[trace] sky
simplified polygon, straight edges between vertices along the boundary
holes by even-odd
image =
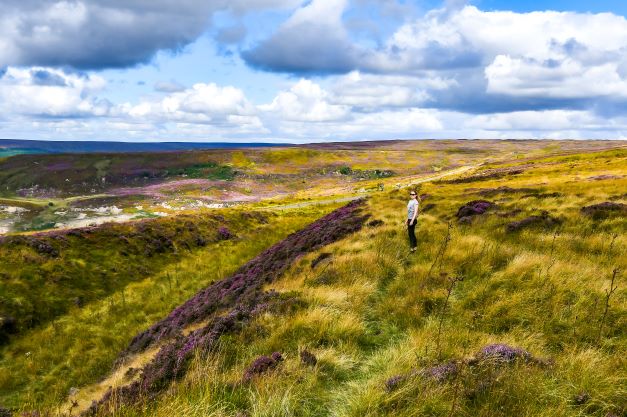
[[[302,143],[330,141],[430,138],[528,138],[627,139],[627,1],[546,0],[511,1],[503,0],[87,0],[0,0],[0,138],[55,140],[180,141],[210,142],[214,141]]]

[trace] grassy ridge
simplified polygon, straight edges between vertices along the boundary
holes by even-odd
[[[235,233],[250,227],[257,227],[266,216],[259,214],[256,218],[235,212],[228,216],[207,213],[146,220],[127,224],[110,224],[99,227],[44,234],[6,237],[0,239],[0,262],[4,267],[0,275],[0,315],[15,322],[15,333],[46,323],[67,312],[73,305],[80,306],[102,298],[121,289],[130,282],[141,280],[180,258],[191,251],[222,239],[218,232],[219,227],[228,227]],[[9,328],[0,333],[0,340],[7,341]]]
[[[627,154],[622,151],[535,161],[513,176],[485,178],[469,182],[423,185],[420,192],[431,195],[425,200],[418,230],[419,252],[409,255],[402,221],[407,197],[404,192],[385,192],[371,199],[369,206],[372,217],[385,222],[305,257],[269,288],[300,296],[304,307],[289,314],[264,314],[241,333],[222,338],[220,348],[208,357],[197,357],[190,373],[156,402],[138,403],[117,413],[122,416],[331,416],[600,416],[627,414],[627,292],[624,280],[627,221],[623,212],[613,211],[599,217],[588,217],[580,208],[605,201],[624,203],[627,186]],[[486,212],[461,223],[454,215],[467,201],[483,198],[495,204]],[[284,360],[248,382],[243,378],[260,356],[279,351]],[[495,342],[511,346],[510,352],[525,352],[483,360],[481,352]],[[558,222],[530,223],[525,227],[508,233],[507,225],[534,216],[542,217],[542,210]],[[301,355],[305,349],[317,358],[315,365],[302,363]],[[618,288],[611,293],[610,287],[614,269]]]
[[[0,349],[0,405],[29,410],[51,407],[65,400],[71,387],[79,387],[94,382],[105,375],[121,350],[127,346],[132,336],[162,317],[201,288],[232,273],[238,266],[288,234],[303,227],[336,206],[329,205],[322,208],[313,207],[282,212],[279,216],[268,212],[263,223],[254,213],[236,212],[224,215],[231,231],[237,234],[237,239],[216,240],[190,252],[182,251],[177,262],[171,262],[157,272],[144,275],[141,280],[128,284],[80,308],[73,305],[62,315],[48,324],[29,331],[12,339],[10,344]],[[118,240],[108,242],[110,251],[120,244]],[[204,221],[199,217],[194,217],[193,222]]]

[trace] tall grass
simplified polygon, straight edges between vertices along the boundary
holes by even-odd
[[[523,173],[462,183],[424,184],[421,192],[431,195],[425,202],[435,206],[420,215],[417,253],[410,254],[403,223],[406,199],[405,190],[384,191],[369,199],[367,212],[381,222],[299,259],[288,271],[265,288],[297,296],[302,302],[287,312],[265,311],[240,331],[221,337],[218,350],[194,359],[186,376],[172,384],[162,395],[117,410],[116,416],[438,416],[621,416],[627,414],[627,289],[622,274],[610,279],[614,270],[626,270],[627,220],[621,213],[595,219],[579,211],[584,206],[605,201],[625,202],[627,183],[627,151],[613,151],[524,161]],[[496,207],[464,224],[454,218],[460,206],[476,198],[479,191],[504,186],[535,189],[533,193],[495,191],[490,198]],[[243,378],[247,369],[259,356],[280,352],[284,360],[275,368],[248,381]],[[536,223],[515,231],[507,230],[507,224],[540,214],[544,210],[560,223]],[[484,347],[496,344],[524,356],[480,359]],[[302,363],[299,354],[305,349],[317,358],[315,366]],[[465,277],[452,286],[449,277]],[[603,175],[613,175],[611,179],[589,179]]]
[[[627,414],[627,291],[619,274],[609,281],[615,268],[624,269],[627,222],[621,215],[593,221],[578,210],[585,204],[610,200],[623,202],[627,179],[576,181],[582,177],[611,173],[618,176],[627,174],[626,155],[621,153],[611,155],[591,155],[542,161],[514,178],[503,178],[468,184],[426,185],[423,189],[436,207],[420,216],[418,253],[410,255],[402,222],[405,196],[386,192],[370,200],[369,209],[374,218],[383,220],[385,225],[367,229],[305,257],[269,288],[299,294],[306,304],[291,315],[264,314],[241,333],[224,339],[220,350],[207,359],[197,359],[192,372],[157,401],[143,408],[131,407],[120,412],[121,416],[176,414],[190,416],[450,416],[618,416]],[[543,192],[559,192],[562,197],[541,199],[506,193],[495,195],[496,209],[465,224],[457,224],[452,217],[463,203],[473,199],[471,188],[494,188],[501,186],[536,188]],[[534,358],[532,362],[516,361],[483,365],[474,358],[483,346],[499,342],[526,350]],[[255,357],[279,350],[285,359],[278,368],[248,383],[242,382],[243,372]],[[559,229],[538,224],[515,232],[506,232],[507,223],[538,213],[541,209],[562,220]],[[454,378],[440,381],[423,377],[431,368],[448,363],[460,364]],[[314,368],[301,364],[298,354],[304,348],[318,357]],[[440,251],[451,221],[453,226],[446,252]],[[386,389],[386,380],[399,375],[397,388]],[[312,262],[323,252],[329,254],[312,267]],[[453,287],[448,277],[464,276]],[[435,346],[440,333],[440,350]]]
[[[109,372],[116,357],[128,344],[132,336],[158,320],[197,291],[212,282],[225,278],[242,264],[266,248],[335,207],[331,205],[323,208],[309,208],[282,212],[279,216],[267,215],[268,224],[247,222],[243,228],[232,224],[232,230],[238,231],[238,239],[217,241],[184,256],[177,262],[171,263],[160,270],[80,308],[75,306],[65,314],[49,323],[11,339],[10,344],[2,348],[0,360],[0,405],[30,409],[39,409],[53,406],[65,400],[71,387],[80,387],[94,382]]]

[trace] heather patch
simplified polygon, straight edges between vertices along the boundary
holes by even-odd
[[[222,226],[218,228],[218,236],[219,240],[228,240],[234,238],[235,236],[226,226]]]
[[[609,180],[620,179],[624,177],[625,176],[616,175],[605,174],[601,175],[593,176],[587,178],[587,179],[596,181]]]
[[[525,169],[521,167],[511,167],[513,168],[508,168],[488,169],[471,176],[465,177],[449,180],[442,180],[435,182],[441,184],[453,184],[468,183],[502,178],[507,176],[516,175],[523,173]]]
[[[524,195],[520,198],[529,198],[542,199],[555,198],[562,197],[562,194],[558,192],[554,192],[550,193],[533,193]]]
[[[475,192],[478,194],[487,197],[492,197],[496,195],[503,194],[531,193],[536,193],[538,190],[531,188],[514,188],[507,186],[500,186],[495,188],[481,189]]]
[[[317,364],[317,359],[315,355],[307,350],[302,350],[300,353],[300,359],[302,364],[313,367]]]
[[[368,216],[358,213],[365,200],[356,200],[318,220],[307,227],[289,236],[284,240],[270,248],[243,266],[231,277],[212,285],[201,291],[187,302],[176,309],[167,317],[133,339],[125,353],[136,353],[161,340],[177,335],[182,328],[205,319],[220,309],[248,300],[252,300],[264,285],[282,274],[295,259],[361,229]]]
[[[311,269],[314,269],[317,265],[326,260],[331,258],[333,254],[326,252],[322,252],[313,260],[312,260],[310,265]]]
[[[548,361],[537,358],[524,349],[503,344],[491,344],[481,348],[473,357],[461,359],[455,359],[436,365],[419,369],[414,369],[407,373],[393,376],[385,381],[385,388],[388,392],[393,391],[411,379],[418,378],[440,384],[450,382],[465,373],[467,378],[471,379],[465,382],[470,386],[475,386],[488,383],[485,379],[481,381],[476,379],[486,377],[487,372],[495,371],[506,365],[511,365],[517,362],[533,365],[546,365]]]
[[[384,221],[379,219],[375,219],[367,223],[367,226],[371,228],[379,227],[385,223]]]
[[[581,213],[590,217],[594,219],[601,219],[606,218],[612,216],[627,216],[627,204],[606,201],[604,202],[587,206],[581,208]]]
[[[10,335],[17,333],[17,322],[13,317],[9,316],[0,316],[0,344],[6,343],[8,340]]]
[[[158,342],[165,343],[156,356],[142,371],[140,379],[126,386],[109,391],[98,404],[93,405],[88,413],[95,414],[102,408],[115,408],[119,404],[128,404],[141,397],[152,397],[161,391],[173,381],[181,378],[185,373],[190,359],[196,352],[209,353],[222,335],[237,332],[256,315],[273,307],[281,297],[274,293],[263,293],[262,287],[279,276],[300,256],[324,246],[361,229],[368,217],[359,213],[364,200],[355,200],[295,233],[270,248],[246,264],[231,277],[207,287],[175,310],[166,318],[134,338],[121,359],[126,355],[142,351]],[[281,354],[260,358],[251,365],[244,376],[245,381],[275,366]],[[186,327],[208,320],[208,324],[186,336],[182,332]],[[228,309],[226,314],[215,315],[218,311]],[[279,303],[283,308],[286,303]]]
[[[68,311],[77,305],[76,300],[80,300],[80,305],[102,298],[131,282],[142,279],[188,253],[213,242],[217,242],[233,236],[232,230],[254,222],[247,218],[239,218],[235,221],[216,214],[182,215],[166,219],[148,219],[126,224],[113,224],[65,230],[58,230],[28,235],[0,236],[0,264],[7,279],[0,280],[0,316],[12,316],[15,320],[16,333],[44,324]],[[5,330],[3,338],[5,342],[8,334]]]
[[[464,223],[470,223],[473,217],[481,215],[485,213],[494,206],[494,203],[484,200],[475,200],[465,204],[458,209],[456,216],[459,222]]]
[[[420,212],[426,213],[432,210],[436,207],[436,204],[432,203],[429,203],[424,205],[420,208]]]
[[[563,222],[561,220],[555,217],[551,216],[548,212],[544,211],[539,215],[530,216],[521,220],[512,222],[506,225],[506,231],[511,233],[512,232],[516,232],[528,228],[532,227],[536,227],[551,228],[559,225]]]
[[[283,359],[282,355],[278,352],[274,352],[269,356],[263,355],[255,359],[244,372],[243,379],[244,382],[248,382],[252,380],[255,376],[261,375],[270,371],[276,368]]]

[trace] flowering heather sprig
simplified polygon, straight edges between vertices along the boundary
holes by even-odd
[[[450,361],[443,364],[423,369],[419,374],[438,383],[442,383],[448,380],[457,375],[460,370],[460,364],[456,361]]]
[[[548,361],[536,358],[530,353],[522,348],[518,348],[503,344],[491,344],[484,347],[477,352],[474,357],[467,359],[456,359],[434,366],[408,372],[391,377],[385,383],[386,391],[390,392],[396,389],[407,380],[418,376],[437,383],[444,383],[459,376],[464,366],[474,368],[488,366],[497,366],[511,364],[519,360],[529,364],[538,365],[547,365]],[[488,384],[492,381],[481,381],[480,384]]]
[[[395,375],[386,380],[385,384],[386,390],[386,391],[390,392],[395,390],[397,388],[407,379],[407,375]]]
[[[475,356],[475,359],[479,361],[487,361],[507,363],[512,362],[518,359],[521,359],[525,361],[530,361],[534,358],[529,352],[521,348],[514,347],[504,344],[490,344],[481,349]]]
[[[143,368],[139,379],[126,386],[107,392],[100,402],[94,404],[85,414],[95,415],[101,407],[115,407],[114,400],[120,404],[130,404],[142,396],[153,397],[175,380],[183,376],[195,351],[208,352],[213,349],[221,335],[237,332],[256,315],[266,310],[275,308],[282,309],[289,308],[292,304],[276,292],[263,293],[262,289],[265,283],[270,282],[284,272],[295,259],[361,229],[368,216],[358,213],[365,200],[355,200],[297,232],[265,251],[242,267],[233,275],[202,290],[185,303],[177,308],[167,317],[134,338],[124,355],[141,351],[157,342],[169,340],[159,351],[150,363]],[[185,336],[181,332],[188,325],[209,320],[207,325]],[[211,318],[214,312],[230,308],[229,314]],[[249,367],[251,376],[264,366]],[[281,354],[272,354],[271,360],[278,363]]]

